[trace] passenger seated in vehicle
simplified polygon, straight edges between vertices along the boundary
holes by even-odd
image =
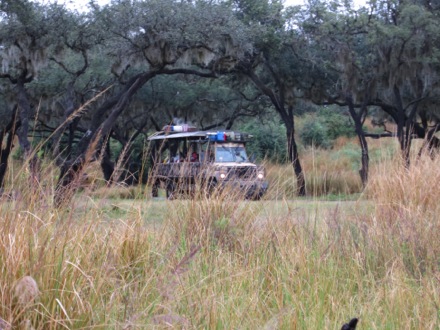
[[[197,152],[193,151],[190,157],[190,162],[199,162],[199,156]]]
[[[185,158],[182,152],[179,152],[177,155],[172,158],[172,162],[175,163],[182,162],[186,159]]]

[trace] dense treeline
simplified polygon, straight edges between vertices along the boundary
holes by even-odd
[[[344,109],[351,119],[339,122],[335,126],[351,125],[350,132],[356,132],[361,146],[362,167],[360,173],[363,183],[367,183],[369,161],[367,137],[397,137],[403,160],[408,167],[412,138],[423,138],[430,153],[439,144],[435,134],[438,130],[439,113],[436,108],[439,94],[440,8],[434,1],[408,0],[372,0],[364,7],[355,9],[349,1],[311,1],[304,7],[284,7],[280,0],[228,0],[222,1],[128,0],[116,1],[101,7],[91,3],[87,11],[77,12],[58,4],[43,4],[26,0],[0,0],[0,55],[2,66],[0,73],[0,135],[1,147],[0,186],[3,182],[15,134],[34,179],[39,180],[39,161],[35,151],[44,148],[45,154],[53,158],[60,169],[56,198],[61,202],[73,192],[75,180],[87,162],[99,161],[106,181],[127,180],[127,172],[136,171],[143,156],[143,141],[146,134],[176,120],[194,124],[202,129],[243,127],[258,131],[259,123],[269,121],[271,129],[266,136],[279,144],[281,131],[287,144],[287,153],[279,158],[292,164],[297,179],[298,195],[306,194],[304,176],[296,142],[295,117],[320,106],[330,122]],[[397,130],[378,133],[366,132],[363,125],[368,115],[379,125],[391,120]],[[258,143],[265,153],[275,144],[263,140]],[[126,171],[115,171],[115,163],[123,164]],[[326,146],[331,136],[324,135],[320,144]],[[118,154],[111,146],[116,140],[120,146]],[[310,131],[316,128],[317,123],[310,123]],[[307,133],[301,139],[307,141]]]

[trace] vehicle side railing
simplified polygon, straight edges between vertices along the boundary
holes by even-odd
[[[195,162],[181,162],[177,163],[164,163],[156,164],[154,172],[156,176],[160,177],[173,178],[194,178],[199,176],[201,172],[201,163]]]

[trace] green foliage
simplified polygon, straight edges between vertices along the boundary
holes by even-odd
[[[255,156],[257,160],[267,159],[273,162],[286,162],[286,135],[285,126],[276,121],[267,121],[261,122],[257,119],[251,119],[251,120],[239,127],[239,129],[253,135],[253,141],[247,145],[248,154]]]
[[[11,1],[5,0],[0,3],[0,44],[1,48],[0,57],[2,64],[2,73],[7,74],[11,81],[25,78],[29,81],[36,77],[41,69],[46,66],[50,57],[58,53],[63,42],[60,33],[67,27],[70,17],[64,8],[56,4],[45,6],[35,2],[19,0]],[[6,76],[0,76],[2,79]]]
[[[237,128],[255,135],[254,143],[249,145],[250,154],[273,161],[285,161],[286,140],[284,124],[289,129],[297,116],[314,111],[301,120],[297,132],[304,145],[330,149],[338,137],[355,135],[347,115],[341,114],[339,106],[318,109],[310,104],[344,103],[349,94],[357,107],[370,99],[368,113],[372,114],[372,104],[395,121],[399,114],[405,116],[414,111],[414,122],[424,117],[426,126],[438,123],[439,67],[439,23],[438,6],[419,2],[375,0],[369,9],[350,10],[350,1],[311,1],[304,8],[295,7],[285,10],[282,0],[178,1],[170,0],[114,1],[103,7],[90,3],[90,11],[86,13],[71,11],[65,6],[42,1],[2,0],[0,4],[0,60],[2,64],[0,90],[0,118],[7,118],[18,100],[13,86],[18,80],[25,81],[30,107],[28,115],[21,111],[22,122],[35,127],[35,136],[53,137],[48,148],[56,145],[59,139],[63,157],[76,157],[87,140],[108,117],[116,101],[127,100],[106,129],[112,125],[120,137],[118,145],[112,142],[113,161],[125,147],[124,143],[137,134],[176,120],[193,124],[201,128],[230,127],[235,121],[252,118]],[[130,151],[126,164],[140,163],[142,146],[142,135]],[[139,73],[143,77],[135,87],[136,93],[126,93],[127,99],[119,96]],[[283,124],[267,118],[267,114],[276,116]],[[256,118],[265,112],[266,118],[260,123]],[[98,95],[97,99],[83,107],[79,107]],[[202,77],[193,77],[196,69]],[[147,73],[159,73],[152,79]],[[268,103],[277,110],[272,114]],[[71,121],[62,126],[67,117]]]
[[[110,153],[111,154],[113,159],[112,160],[116,161],[116,156],[120,154],[123,148],[123,145],[118,141],[114,139],[110,139],[109,141]]]
[[[328,135],[326,126],[315,116],[307,116],[304,121],[301,129],[299,134],[302,144],[306,146],[312,146],[324,148],[327,148],[331,146]]]
[[[156,110],[151,115],[159,125],[164,125],[172,122],[177,123],[184,122],[195,126],[202,129],[215,125],[222,126],[226,126],[237,118],[244,116],[253,116],[259,111],[264,111],[258,103],[245,100],[240,93],[242,86],[233,86],[230,80],[225,77],[211,79],[185,75],[181,75],[167,76],[165,75],[157,77],[147,84],[135,98],[133,104],[138,109],[133,109],[130,113],[139,113],[139,116],[146,113],[140,106]]]
[[[340,110],[339,107],[327,107],[319,109],[318,116],[321,118],[324,125],[327,129],[327,135],[329,139],[333,141],[339,137],[343,136],[347,137],[351,137],[355,136],[355,132],[353,124],[351,123],[348,115],[344,115]]]
[[[323,148],[331,148],[335,140],[340,137],[351,137],[355,135],[353,124],[350,121],[348,116],[345,116],[334,108],[322,108],[317,113],[305,115],[302,124],[299,128],[299,134],[301,141],[304,146],[313,146]]]

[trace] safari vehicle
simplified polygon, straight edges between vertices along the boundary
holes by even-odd
[[[185,194],[193,195],[198,187],[202,187],[207,194],[211,194],[216,190],[227,187],[238,192],[247,199],[260,199],[268,189],[268,184],[265,178],[265,172],[263,166],[258,166],[249,160],[245,147],[251,136],[245,133],[230,131],[198,131],[193,127],[167,125],[163,130],[152,135],[148,138],[152,152],[153,165],[150,178],[153,185],[152,193],[153,197],[158,197],[158,188],[164,188],[169,199],[174,198],[178,195]]]

